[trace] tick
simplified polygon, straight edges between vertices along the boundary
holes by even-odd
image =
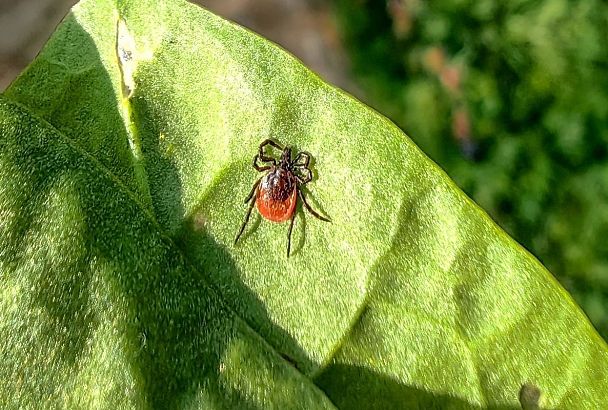
[[[260,214],[267,220],[278,223],[290,220],[290,224],[288,232],[287,258],[290,254],[292,229],[294,224],[297,203],[299,198],[306,209],[316,218],[328,222],[332,222],[318,213],[308,204],[301,187],[312,180],[312,172],[309,167],[310,161],[310,154],[303,152],[299,152],[292,161],[291,147],[282,147],[270,138],[260,144],[258,153],[254,156],[253,167],[259,172],[269,171],[256,181],[244,202],[250,204],[242,225],[235,239],[235,245],[246,228],[255,203]],[[266,154],[266,146],[274,147],[282,152],[280,159],[278,160]],[[258,164],[259,160],[263,165]]]

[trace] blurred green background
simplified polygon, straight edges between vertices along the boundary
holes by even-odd
[[[355,80],[366,94],[369,103],[394,121],[509,233],[541,260],[582,306],[605,339],[608,335],[608,180],[608,6],[606,2],[593,0],[572,1],[560,0],[499,2],[492,0],[407,0],[369,1],[335,0],[335,11],[351,60]]]
[[[513,237],[534,253],[576,298],[604,338],[608,339],[608,114],[608,3],[597,0],[513,0],[506,2],[484,0],[193,0],[217,13],[250,28],[285,47],[331,83],[342,87],[392,119]],[[0,0],[0,92],[30,62],[75,0]]]

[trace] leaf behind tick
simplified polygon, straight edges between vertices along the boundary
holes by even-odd
[[[489,219],[391,122],[318,78],[277,46],[196,6],[180,1],[88,1],[80,2],[66,18],[37,58],[0,98],[0,341],[0,407],[164,407],[339,408],[378,407],[518,408],[522,385],[538,387],[542,407],[601,408],[605,401],[608,349],[573,301],[542,266]],[[250,228],[235,247],[233,241],[247,208],[243,201],[258,176],[250,161],[265,137],[313,154],[314,180],[306,186],[312,202],[333,219],[330,225],[300,211],[295,224],[292,258],[285,258],[287,225],[262,221],[254,214]]]

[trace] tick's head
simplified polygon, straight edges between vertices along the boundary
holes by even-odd
[[[281,155],[280,164],[280,166],[285,168],[289,166],[291,162],[291,148],[289,147],[285,147]]]

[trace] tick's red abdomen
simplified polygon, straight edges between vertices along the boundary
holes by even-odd
[[[290,171],[280,168],[275,168],[266,175],[262,179],[256,193],[256,205],[261,215],[266,219],[275,222],[282,222],[290,219],[295,211],[297,196],[296,181],[294,175]]]

